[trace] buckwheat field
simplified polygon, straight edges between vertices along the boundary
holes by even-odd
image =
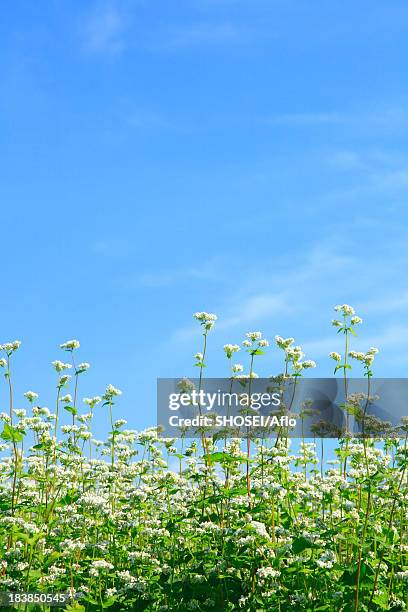
[[[383,440],[372,435],[355,438],[344,430],[328,452],[319,436],[294,443],[285,432],[249,440],[217,436],[175,440],[161,437],[156,427],[136,432],[120,416],[121,391],[110,383],[99,397],[81,398],[81,381],[90,366],[76,357],[82,349],[77,339],[62,343],[59,358],[52,362],[56,384],[54,406],[43,407],[39,390],[27,390],[24,398],[13,396],[13,384],[19,373],[20,341],[1,344],[0,367],[4,380],[0,453],[0,591],[18,593],[70,593],[67,610],[214,611],[354,611],[405,610],[408,605],[408,528],[407,449],[408,421],[397,435]],[[296,380],[311,373],[316,365],[291,338],[276,336],[271,346],[260,332],[248,332],[240,344],[225,344],[225,376],[249,383],[256,375],[257,364],[268,360],[268,351],[280,351],[282,358],[281,378]],[[363,322],[347,304],[337,306],[333,323],[335,347],[341,337],[344,351],[330,353],[334,374],[346,383],[350,376],[366,376],[366,394],[345,404],[344,411],[363,421],[378,349],[370,346],[365,353],[353,351],[353,341]],[[196,312],[198,349],[192,369],[202,382],[211,352],[211,331],[218,317],[208,312]],[[95,420],[106,423],[107,440],[96,440],[91,429]],[[48,603],[25,601],[19,609],[48,610]],[[294,405],[292,410],[299,415],[309,407]]]

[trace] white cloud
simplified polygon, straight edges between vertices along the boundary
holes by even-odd
[[[116,4],[110,3],[99,8],[87,18],[83,32],[84,42],[87,50],[92,53],[99,54],[117,55],[122,51],[125,45],[124,32],[126,25],[126,20]]]
[[[271,317],[278,313],[287,312],[291,309],[288,301],[284,294],[259,294],[250,297],[242,303],[238,309],[234,310],[231,314],[219,322],[218,328],[222,330],[249,324],[254,324],[266,318]]]
[[[371,346],[376,346],[382,350],[392,351],[402,347],[405,348],[408,342],[408,326],[394,325],[387,327],[381,331],[368,337],[364,342],[364,346],[370,347]]]
[[[170,48],[201,46],[241,44],[253,41],[255,37],[259,38],[260,33],[252,30],[246,26],[234,24],[230,22],[212,22],[203,22],[199,23],[194,23],[181,27],[170,29],[162,35],[161,45]]]
[[[243,333],[243,327],[255,325],[261,321],[283,312],[288,311],[289,305],[284,295],[274,294],[259,294],[250,297],[241,303],[238,308],[234,307],[221,318],[217,322],[216,327],[218,331],[223,331],[235,328],[240,328],[240,332]],[[180,328],[173,333],[170,339],[171,343],[187,343],[197,336],[197,323],[186,327]]]
[[[272,319],[277,317],[281,320],[287,317],[307,312],[311,308],[312,302],[319,298],[315,294],[315,288],[318,283],[320,290],[338,274],[347,269],[352,268],[355,263],[354,259],[350,256],[337,253],[335,246],[323,242],[313,247],[306,255],[302,263],[293,262],[291,266],[274,273],[261,269],[257,274],[247,269],[243,269],[240,275],[241,281],[246,281],[234,290],[230,287],[228,292],[223,292],[217,313],[222,313],[216,325],[217,331],[234,330],[241,334],[245,331],[244,327],[268,323],[269,327]],[[192,325],[176,330],[171,337],[171,342],[189,342],[196,334],[196,325]],[[276,291],[265,291],[265,286],[276,288]],[[199,305],[196,310],[208,309],[206,305]],[[299,298],[299,287],[302,287],[302,294]]]
[[[351,349],[366,350],[371,346],[376,346],[381,350],[376,360],[376,375],[389,375],[400,370],[408,360],[405,348],[408,343],[408,327],[399,323],[400,317],[391,314],[405,311],[408,304],[408,292],[405,288],[398,291],[400,285],[398,269],[391,271],[387,254],[380,250],[371,252],[369,265],[371,272],[367,274],[367,259],[349,247],[355,240],[342,232],[340,227],[338,232],[315,244],[304,253],[302,262],[296,257],[286,266],[268,264],[275,272],[267,274],[268,262],[264,262],[263,268],[258,274],[246,267],[242,266],[239,285],[235,290],[230,286],[224,291],[209,295],[210,303],[197,303],[197,310],[211,310],[220,316],[212,333],[212,344],[220,346],[225,342],[239,342],[245,332],[252,328],[261,330],[270,342],[277,333],[285,336],[294,335],[303,348],[307,356],[317,361],[320,375],[325,371],[328,376],[332,374],[332,363],[327,354],[335,349],[342,354],[344,339],[329,323],[335,315],[333,306],[338,303],[348,302],[356,308],[356,312],[363,317],[363,323],[358,329],[358,336],[352,339]],[[166,350],[184,349],[195,344],[200,331],[192,320],[190,325],[178,329],[166,342]],[[393,262],[404,267],[405,245],[396,246],[391,256]],[[384,287],[387,283],[394,287],[392,294],[383,295],[377,287]],[[276,351],[270,350],[269,354],[273,364],[277,358]],[[357,363],[352,375],[362,375]],[[362,229],[359,225],[355,230],[360,237]]]
[[[408,341],[408,326],[391,325],[393,326],[388,326],[374,334],[365,335],[363,331],[359,332],[359,336],[352,339],[352,350],[366,351],[373,345],[380,349],[380,359],[382,353],[388,353],[393,352],[407,345]],[[330,351],[337,350],[342,354],[342,347],[344,344],[343,336],[338,337],[334,334],[328,335],[316,340],[308,341],[303,343],[303,347],[307,353],[316,358],[327,357]]]
[[[407,309],[408,305],[408,291],[404,290],[398,293],[388,293],[384,296],[377,296],[376,298],[369,301],[363,302],[359,305],[359,309],[367,313],[383,313],[384,315],[388,313]]]
[[[221,258],[215,257],[198,265],[188,266],[151,273],[146,273],[137,279],[136,283],[147,287],[168,287],[178,285],[188,280],[201,280],[216,281],[224,278],[223,266],[223,262]],[[134,285],[133,280],[130,284]]]
[[[341,124],[350,121],[350,117],[341,113],[331,112],[306,112],[304,113],[291,113],[273,116],[265,119],[265,123],[274,124],[281,124],[299,126],[313,126],[319,124]]]
[[[398,104],[391,101],[379,102],[369,111],[364,107],[351,108],[346,111],[319,109],[303,109],[299,111],[267,116],[260,119],[263,124],[272,126],[281,124],[286,126],[295,128],[300,127],[335,126],[350,130],[355,134],[372,134],[373,130],[377,133],[395,133],[408,128],[408,113],[406,109],[406,101],[402,99]]]

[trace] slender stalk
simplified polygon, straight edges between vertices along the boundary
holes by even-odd
[[[247,451],[246,470],[246,474],[247,494],[250,498],[251,493],[250,476],[250,469],[249,464],[250,460],[251,446],[249,432],[247,428]],[[249,375],[248,396],[248,402],[250,408],[252,403],[251,396],[251,389],[253,369],[254,358],[254,354],[251,354],[250,371]]]

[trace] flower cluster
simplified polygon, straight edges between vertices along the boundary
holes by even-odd
[[[6,343],[2,345],[0,345],[0,352],[1,350],[5,351],[8,356],[11,356],[13,352],[17,351],[20,347],[22,342],[18,340],[14,340],[16,341]]]
[[[193,315],[196,320],[198,320],[203,327],[205,331],[209,331],[214,325],[217,319],[217,315],[210,313],[204,312],[197,312]]]
[[[295,340],[292,337],[285,339],[278,335],[275,335],[275,342],[277,347],[283,350],[285,355],[285,376],[289,374],[289,370],[291,367],[291,376],[298,377],[302,375],[302,371],[316,367],[316,362],[312,360],[302,360],[305,355],[301,347],[297,345],[293,346]]]

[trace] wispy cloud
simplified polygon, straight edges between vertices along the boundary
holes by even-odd
[[[402,289],[403,279],[398,281],[398,269],[391,274],[386,255],[380,251],[371,253],[370,265],[376,269],[376,274],[367,276],[367,261],[351,248],[353,237],[344,235],[339,227],[339,234],[331,234],[305,251],[301,262],[297,257],[287,265],[275,265],[274,272],[267,272],[268,262],[258,266],[258,273],[246,268],[242,270],[240,286],[218,295],[213,307],[220,316],[214,332],[222,338],[234,340],[251,327],[259,328],[267,333],[274,333],[289,334],[299,327],[299,320],[305,323],[301,325],[302,335],[299,339],[309,357],[325,360],[330,350],[339,350],[341,341],[330,328],[331,308],[340,301],[350,302],[365,320],[357,338],[353,342],[353,347],[359,350],[368,349],[371,345],[378,346],[385,355],[392,356],[394,349],[403,347],[408,340],[408,327],[393,325],[391,316],[384,318],[384,322],[375,333],[370,332],[370,319],[383,309],[384,313],[402,310],[408,305],[408,290]],[[170,339],[172,345],[190,343],[197,335],[196,326],[192,325],[176,330]],[[401,266],[406,258],[404,246],[396,243],[392,260]],[[392,296],[385,297],[378,294],[378,286],[383,286],[384,279],[395,286]],[[323,326],[328,332],[322,337],[315,336]],[[206,304],[200,305],[196,309],[206,309]],[[361,228],[357,225],[356,232],[361,232]],[[265,287],[274,288],[268,291]]]
[[[353,267],[354,258],[337,252],[335,247],[323,240],[320,244],[316,245],[305,255],[303,263],[294,262],[291,266],[283,268],[278,272],[271,272],[266,269],[260,269],[257,273],[248,269],[242,269],[240,286],[228,294],[223,293],[220,297],[219,310],[224,314],[217,323],[217,331],[221,332],[238,330],[242,334],[242,328],[262,324],[278,317],[282,320],[307,312],[311,307],[315,291],[316,285],[326,284],[337,274],[344,275],[344,271]],[[170,338],[173,343],[182,343],[189,342],[196,334],[196,326],[191,325],[177,330]],[[276,291],[265,291],[265,286],[276,288]],[[299,287],[303,288],[302,299],[299,299]]]
[[[136,283],[143,286],[154,288],[175,286],[186,281],[199,280],[216,281],[223,277],[222,266],[222,261],[218,258],[214,258],[195,266],[183,266],[177,269],[166,270],[157,272],[146,273],[133,282],[132,280],[132,284]]]
[[[290,309],[290,303],[285,294],[281,293],[274,294],[272,293],[261,293],[250,297],[240,305],[238,309],[234,310],[218,324],[219,329],[223,330],[248,324],[253,324],[279,313],[288,312]]]
[[[374,334],[365,335],[363,334],[353,340],[353,350],[367,351],[372,345],[380,349],[380,360],[382,353],[386,353],[388,359],[391,353],[406,346],[408,342],[408,326],[394,325],[390,326],[386,326],[381,330]],[[303,347],[306,352],[316,358],[320,358],[327,357],[330,351],[337,350],[341,351],[341,345],[342,339],[336,339],[336,336],[332,334],[310,341],[304,342]],[[400,357],[400,352],[397,356]]]
[[[88,52],[96,54],[113,55],[119,54],[125,48],[125,39],[124,35],[127,24],[125,16],[117,4],[111,2],[98,7],[92,14],[91,13],[88,17],[83,28],[83,38],[85,47]]]
[[[278,124],[298,126],[314,126],[320,124],[341,124],[349,122],[350,118],[347,115],[335,112],[305,112],[303,113],[292,113],[277,115],[265,118],[264,122],[271,124]]]
[[[120,122],[128,128],[139,130],[145,130],[170,131],[185,134],[189,134],[193,128],[193,123],[183,116],[168,113],[167,111],[157,107],[157,105],[153,108],[136,104],[129,98],[123,98],[118,103],[117,116]]]
[[[151,110],[144,108],[131,108],[123,115],[126,122],[130,127],[135,128],[151,129],[152,128],[164,129],[175,128],[175,122],[166,117],[162,112]]]
[[[263,293],[252,296],[241,302],[239,306],[231,308],[221,320],[217,322],[217,330],[222,332],[247,325],[249,326],[257,324],[261,321],[270,318],[279,313],[287,312],[290,307],[285,295],[281,294]],[[197,334],[197,325],[192,325],[180,328],[173,333],[169,342],[177,344],[190,342]]]
[[[401,310],[406,310],[408,307],[408,291],[406,290],[398,293],[387,293],[384,295],[377,296],[372,300],[366,302],[362,302],[358,307],[368,313],[381,313],[385,314]]]
[[[177,51],[195,47],[209,49],[213,47],[242,45],[259,41],[269,38],[273,35],[270,30],[264,31],[262,27],[257,25],[251,26],[246,23],[229,20],[189,21],[182,23],[176,21],[163,25],[158,23],[144,30],[135,28],[134,15],[134,7],[118,0],[109,0],[109,2],[100,6],[88,15],[81,29],[84,46],[89,53],[116,56],[126,49],[138,47],[152,51]]]
[[[346,126],[351,129],[356,130],[360,133],[369,130],[376,130],[389,133],[408,128],[408,113],[406,109],[406,100],[401,100],[398,104],[392,101],[379,103],[368,112],[366,107],[362,108],[352,108],[345,111],[318,109],[310,109],[266,116],[260,119],[265,125],[282,125],[295,128],[300,127],[333,126]]]
[[[181,48],[198,46],[231,45],[244,44],[253,41],[255,37],[259,37],[261,32],[253,30],[247,26],[230,22],[199,22],[188,24],[183,26],[171,28],[162,35],[161,46],[169,48]]]

